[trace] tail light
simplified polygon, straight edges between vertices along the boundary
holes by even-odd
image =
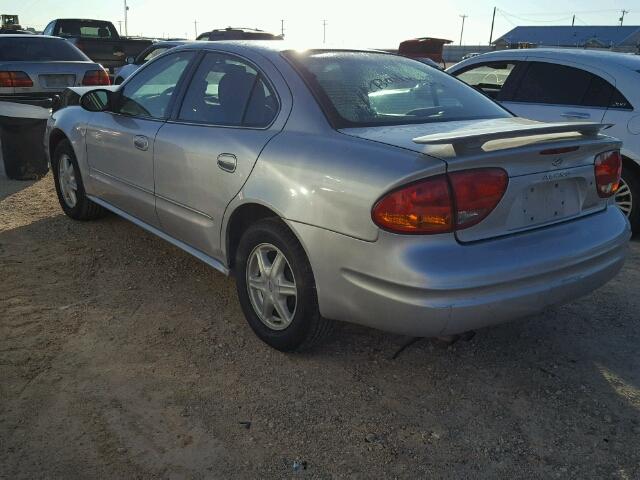
[[[82,85],[87,86],[93,86],[110,85],[110,80],[108,74],[103,70],[91,70],[86,72],[84,76],[82,81]]]
[[[33,87],[33,83],[31,79],[25,72],[17,71],[0,71],[0,87]]]
[[[432,177],[404,186],[387,194],[378,201],[372,210],[372,218],[377,225],[386,230],[398,233],[433,234],[450,232],[471,227],[486,218],[502,199],[508,184],[508,174],[498,167],[458,171]]]
[[[604,152],[596,156],[595,161],[595,175],[597,192],[600,197],[605,198],[612,196],[617,192],[620,184],[622,168],[622,161],[620,153],[617,149],[612,151]]]

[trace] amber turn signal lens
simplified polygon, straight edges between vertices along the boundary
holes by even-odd
[[[595,170],[596,186],[598,194],[601,198],[606,198],[615,194],[619,188],[620,184],[622,169],[622,159],[619,150],[604,152],[595,157]]]

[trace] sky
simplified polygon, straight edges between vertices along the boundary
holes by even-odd
[[[525,0],[518,2],[471,0],[434,1],[328,0],[313,2],[294,0],[243,1],[205,0],[126,0],[129,6],[128,25],[129,34],[156,37],[183,37],[194,39],[195,33],[229,26],[258,28],[280,34],[282,19],[287,39],[297,42],[320,43],[323,39],[323,20],[326,20],[326,42],[336,45],[355,45],[376,48],[394,48],[404,39],[427,36],[447,38],[458,44],[460,39],[462,15],[466,15],[463,39],[464,45],[487,45],[489,40],[493,7],[497,7],[493,39],[497,38],[517,25],[570,25],[575,13],[575,25],[618,25],[622,9],[630,10],[625,17],[624,25],[640,25],[640,5],[637,0],[563,0]],[[110,20],[118,27],[124,19],[124,0],[0,0],[0,13],[18,14],[22,25],[43,29],[49,21],[55,18],[79,17]]]

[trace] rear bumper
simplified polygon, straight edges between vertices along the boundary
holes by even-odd
[[[307,225],[291,223],[308,253],[316,280],[319,304],[323,316],[407,335],[420,336],[433,336],[458,333],[533,314],[551,305],[568,302],[587,294],[601,286],[618,273],[626,257],[630,235],[628,222],[616,208],[609,208],[602,212],[570,222],[503,238],[463,245],[456,242],[452,235],[424,237],[395,235],[382,231],[377,242],[365,242]]]

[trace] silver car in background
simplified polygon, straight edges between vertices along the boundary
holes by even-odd
[[[535,313],[549,305],[570,301],[601,286],[617,273],[625,260],[630,233],[628,221],[611,201],[620,181],[620,141],[600,134],[603,126],[595,123],[547,124],[516,118],[487,97],[449,75],[411,59],[373,51],[292,48],[281,42],[253,42],[191,44],[173,49],[143,66],[119,87],[76,90],[81,104],[57,111],[49,121],[47,143],[61,208],[73,219],[89,221],[110,210],[192,254],[222,272],[236,276],[238,296],[247,321],[258,336],[274,348],[287,351],[311,346],[329,332],[336,319],[412,336],[448,336]]]
[[[0,101],[12,102],[46,100],[64,91],[67,87],[82,86],[96,86],[109,85],[109,78],[105,70],[98,64],[93,62],[83,53],[72,44],[61,38],[36,35],[0,35]]]

